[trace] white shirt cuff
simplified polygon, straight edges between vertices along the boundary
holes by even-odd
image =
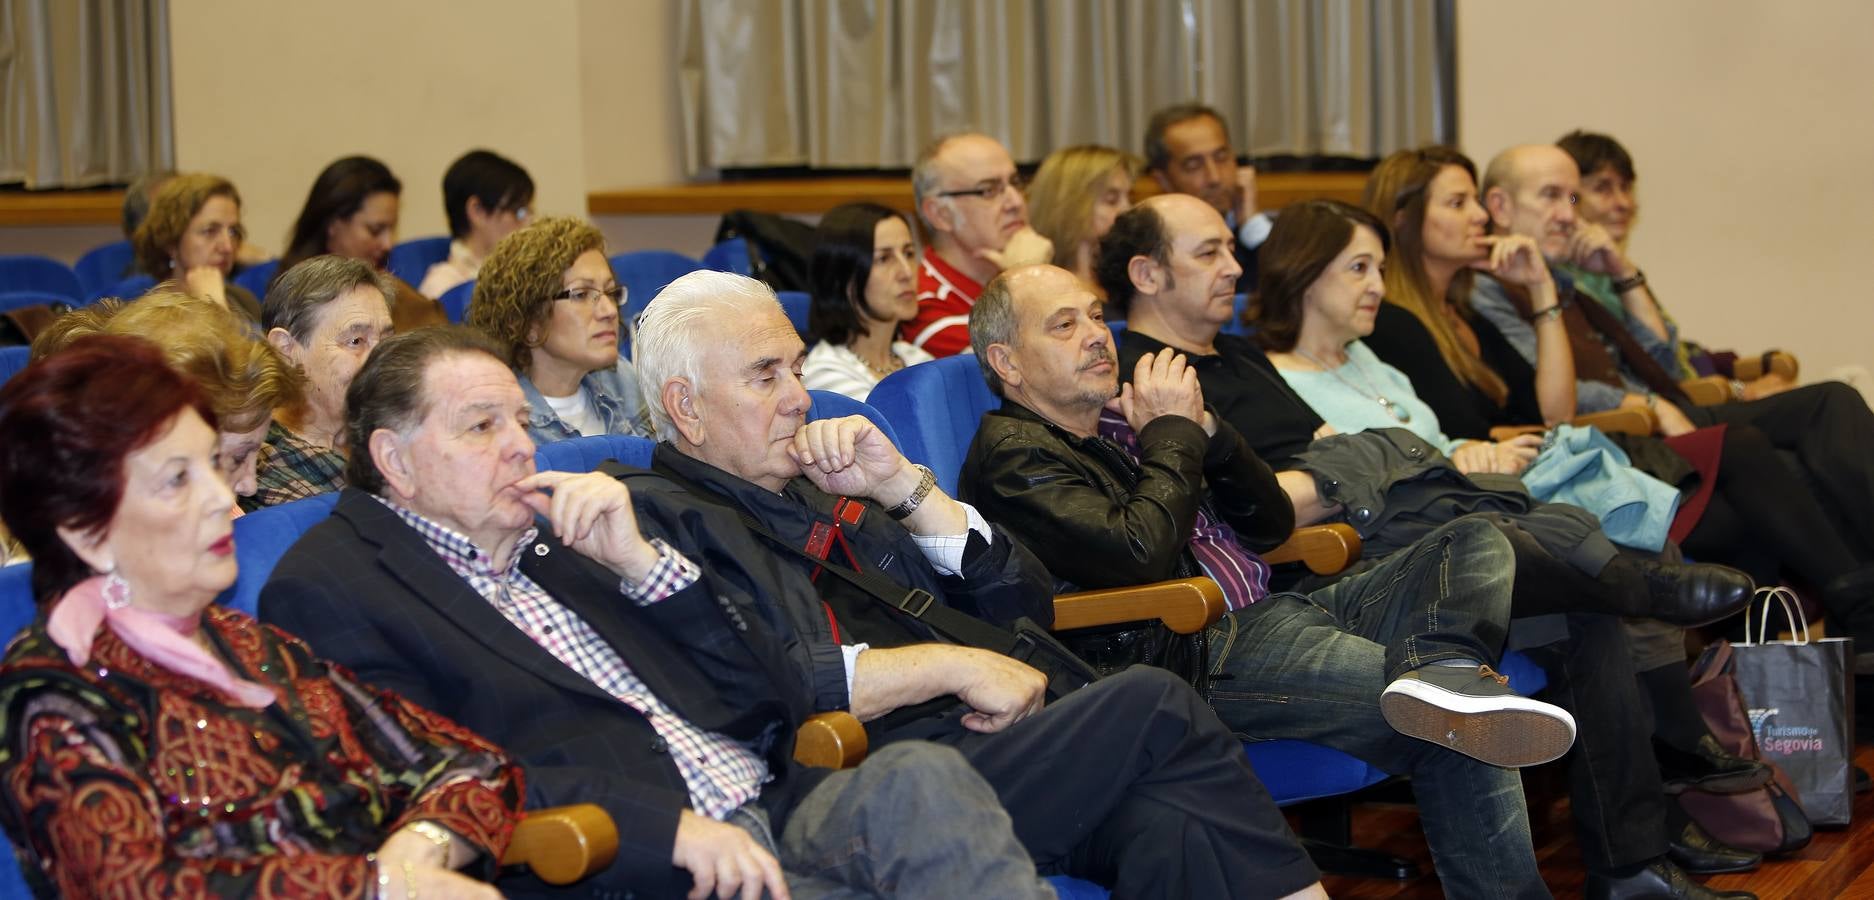
[[[869,648],[869,644],[862,643],[851,645],[841,645],[846,685],[848,692],[848,707],[851,699],[857,657],[861,653]]]
[[[972,505],[958,501],[965,508],[968,531],[955,535],[913,535],[914,540],[924,553],[928,562],[941,574],[948,576],[961,575],[964,552],[970,530],[981,535],[986,542],[993,542],[993,534],[987,522]]]
[[[1265,212],[1259,212],[1240,225],[1237,231],[1238,240],[1244,247],[1252,249],[1258,248],[1268,238],[1273,226],[1273,218]]]

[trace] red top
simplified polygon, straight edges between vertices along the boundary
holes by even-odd
[[[970,311],[983,286],[957,270],[933,251],[927,251],[922,257],[918,281],[918,312],[916,317],[902,326],[903,339],[920,347],[935,357],[946,357],[968,350],[970,346],[968,323]]]

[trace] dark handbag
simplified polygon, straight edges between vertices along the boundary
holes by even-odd
[[[1109,675],[1134,665],[1147,665],[1168,670],[1192,685],[1202,695],[1208,697],[1209,686],[1208,641],[1207,630],[1190,635],[1182,635],[1172,631],[1160,621],[1147,624],[1133,623],[1078,629],[1061,637],[1061,643],[1104,675]]]
[[[748,210],[734,210],[722,216],[715,239],[717,243],[739,237],[743,239],[748,251],[751,275],[778,291],[811,291],[809,270],[816,239],[816,228],[803,222],[772,214]]]
[[[1716,794],[1690,790],[1678,796],[1680,807],[1705,830],[1728,846],[1770,854],[1790,853],[1804,848],[1813,837],[1813,827],[1797,801],[1794,785],[1780,766],[1770,761],[1773,778],[1761,788],[1734,794]],[[1762,760],[1748,713],[1734,678],[1734,648],[1728,641],[1720,640],[1706,647],[1691,668],[1693,698],[1708,728],[1727,752],[1740,757]]]

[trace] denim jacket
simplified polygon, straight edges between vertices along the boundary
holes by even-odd
[[[621,357],[615,368],[595,370],[581,379],[581,386],[587,391],[594,410],[609,434],[626,434],[654,437],[654,427],[647,410],[635,371],[629,362]],[[525,373],[515,373],[530,406],[528,426],[529,435],[537,445],[579,437],[580,433],[558,418],[544,396]]]

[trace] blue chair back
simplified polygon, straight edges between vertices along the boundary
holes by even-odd
[[[31,586],[32,564],[28,562],[0,567],[0,642],[8,642],[31,623],[36,616],[37,610]],[[0,898],[6,895],[0,891]]]
[[[707,251],[702,259],[703,266],[710,270],[730,272],[743,275],[752,275],[753,269],[749,254],[748,244],[745,238],[733,237],[716,244]]]
[[[72,268],[79,282],[86,301],[102,295],[112,286],[132,274],[131,268],[134,263],[134,251],[129,241],[125,240],[101,245],[85,253]]]
[[[777,296],[787,316],[797,332],[804,340],[809,332],[809,310],[811,301],[809,293],[794,291],[779,291]]]
[[[685,274],[703,269],[703,264],[692,258],[673,251],[661,250],[649,250],[616,254],[610,258],[612,269],[619,283],[627,288],[628,294],[619,336],[621,354],[629,357],[629,337],[636,318],[665,286]]]
[[[21,371],[28,363],[30,355],[30,346],[9,346],[0,348],[0,385]]]
[[[592,472],[605,460],[615,460],[623,465],[639,468],[648,468],[655,443],[651,438],[632,435],[595,435],[556,441],[538,446],[536,452],[536,468],[541,471]]]
[[[898,446],[908,458],[931,468],[944,492],[955,495],[958,477],[969,445],[985,412],[1000,407],[1000,400],[992,394],[982,376],[975,356],[965,354],[913,365],[885,377],[866,399],[892,426],[899,439]]]
[[[472,279],[444,292],[439,299],[449,322],[458,324],[464,322],[476,282]]]
[[[1245,323],[1243,319],[1248,300],[1248,295],[1240,293],[1235,295],[1234,302],[1234,311],[1231,319],[1222,326],[1221,333],[1247,337],[1253,333],[1255,329]]]
[[[868,419],[890,440],[904,452],[894,426],[873,406],[836,392],[821,390],[810,390],[811,403],[806,421],[862,415]]]
[[[252,616],[257,616],[258,595],[284,553],[311,527],[328,517],[336,504],[339,494],[331,492],[253,511],[236,519],[233,528],[238,573],[236,582],[218,598],[218,602]]]
[[[64,296],[73,305],[84,302],[84,293],[77,275],[67,266],[48,257],[24,254],[0,255],[0,292],[29,291],[40,291]]]
[[[21,290],[0,292],[0,313],[40,305],[45,305],[57,308],[62,306],[69,307],[76,305],[74,301],[60,294],[42,291]]]
[[[258,299],[264,299],[268,285],[279,265],[279,260],[275,258],[249,267],[235,275],[234,282],[249,291]]]
[[[451,238],[445,236],[412,239],[397,244],[388,255],[386,268],[394,275],[410,285],[419,284],[431,266],[448,258]]]
[[[116,282],[109,288],[97,295],[86,299],[86,304],[103,298],[113,297],[128,301],[136,299],[154,288],[157,282],[155,278],[146,274],[135,274]]]

